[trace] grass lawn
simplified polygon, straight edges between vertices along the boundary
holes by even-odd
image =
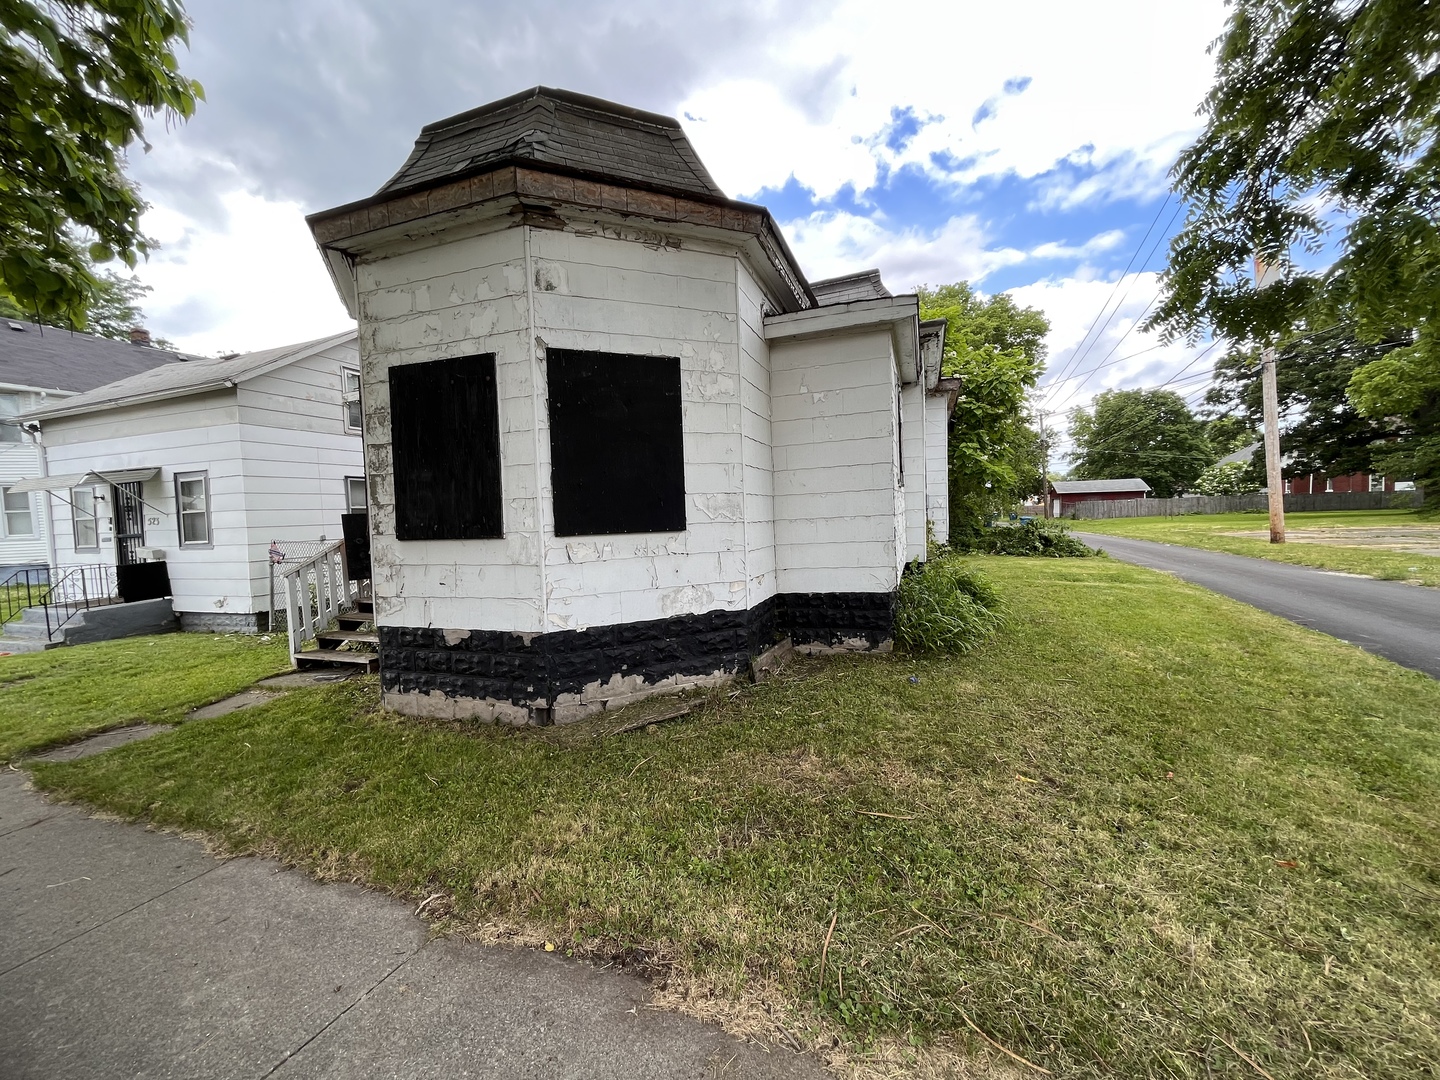
[[[0,760],[139,721],[170,723],[181,721],[189,710],[227,696],[289,666],[283,637],[264,644],[252,636],[180,633],[74,646],[0,658]]]
[[[1266,538],[1237,537],[1225,534],[1242,531],[1269,530],[1266,514],[1232,514],[1066,521],[1074,530],[1165,542],[1363,575],[1386,580],[1407,580],[1429,586],[1440,586],[1440,557],[1359,547],[1348,547],[1289,539],[1285,545],[1271,545]],[[1435,516],[1423,517],[1418,510],[1384,510],[1380,511],[1336,511],[1286,514],[1287,530],[1349,527],[1370,529],[1391,526],[1440,526]]]
[[[663,994],[743,1018],[768,1008],[795,1036],[823,1047],[837,1032],[851,1061],[886,1062],[896,1076],[936,1072],[956,1054],[1011,1065],[986,1039],[1062,1077],[1440,1077],[1440,683],[1170,577],[1108,560],[978,559],[1009,603],[1008,625],[975,654],[956,660],[869,656],[798,662],[773,682],[712,696],[689,717],[619,735],[615,717],[559,729],[504,730],[412,721],[377,710],[373,680],[293,692],[277,702],[74,763],[36,763],[39,786],[159,825],[208,831],[232,851],[273,853],[331,879],[361,879],[405,896],[450,927],[511,926],[579,955],[632,957],[662,976]]]

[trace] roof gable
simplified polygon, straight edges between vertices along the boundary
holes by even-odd
[[[170,399],[230,387],[356,338],[356,332],[352,330],[338,335],[222,359],[210,359],[158,367],[90,390],[27,413],[22,419],[40,420],[77,415],[120,406]]]

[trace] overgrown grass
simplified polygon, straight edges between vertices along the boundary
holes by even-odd
[[[181,721],[189,710],[224,697],[289,666],[283,639],[265,643],[246,635],[174,634],[131,638],[0,658],[0,760],[140,721],[167,723]]]
[[[39,786],[162,825],[207,830],[233,851],[270,851],[328,877],[371,881],[468,924],[501,919],[537,929],[574,952],[644,950],[675,985],[690,979],[789,1008],[790,1030],[842,1031],[856,1053],[904,1052],[915,1075],[948,1046],[999,1059],[969,1026],[1062,1077],[1255,1077],[1296,1078],[1440,1076],[1440,683],[1172,578],[1108,560],[976,559],[1007,601],[1007,623],[984,647],[961,660],[874,656],[797,663],[778,678],[658,727],[615,736],[616,717],[562,729],[502,730],[415,722],[376,710],[373,684],[298,691],[277,702],[74,763],[35,766]]]
[[[1079,531],[1159,541],[1363,575],[1386,580],[1407,580],[1430,586],[1440,586],[1440,557],[1398,552],[1306,542],[1292,538],[1284,545],[1271,545],[1267,539],[1231,536],[1226,533],[1269,529],[1265,514],[1232,514],[1074,521],[1071,526]],[[1340,511],[1286,514],[1287,530],[1349,527],[1369,529],[1391,526],[1436,526],[1440,521],[1417,510],[1390,510],[1382,511]]]
[[[1001,617],[1000,600],[988,579],[954,555],[939,555],[905,574],[900,584],[895,630],[896,642],[909,652],[963,654],[977,647],[997,626]]]
[[[995,525],[969,539],[967,550],[974,553],[1011,556],[1068,558],[1094,556],[1094,552],[1081,541],[1073,536],[1066,524],[1056,521],[1036,520],[1014,525]]]

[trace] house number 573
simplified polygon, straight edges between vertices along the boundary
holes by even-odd
[[[159,524],[159,517],[150,517],[146,519],[148,525],[154,526]]]

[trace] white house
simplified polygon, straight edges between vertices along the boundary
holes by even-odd
[[[410,713],[542,722],[568,720],[664,688],[723,680],[781,639],[806,649],[887,648],[892,638],[896,590],[906,562],[925,558],[925,520],[946,524],[945,427],[955,388],[939,379],[944,323],[921,324],[916,296],[892,296],[873,271],[813,284],[806,280],[769,212],[721,193],[674,120],[563,91],[538,88],[423,128],[408,162],[372,198],[310,216],[313,234],[360,332],[374,595],[385,702]]]
[[[167,365],[58,401],[20,417],[23,425],[37,427],[48,465],[46,471],[11,486],[12,492],[46,492],[54,522],[56,570],[91,564],[129,566],[163,561],[182,628],[194,630],[265,630],[270,608],[270,544],[279,540],[282,550],[322,539],[340,540],[342,513],[366,508],[356,335],[351,331],[328,338],[234,357]]]
[[[117,341],[19,320],[5,319],[0,320],[0,504],[0,585],[19,571],[36,571],[38,583],[54,560],[53,536],[45,500],[33,492],[11,490],[14,483],[45,471],[41,447],[23,432],[19,424],[19,415],[120,378],[165,364],[186,362],[196,357],[150,347],[148,333],[133,330],[131,342]]]

